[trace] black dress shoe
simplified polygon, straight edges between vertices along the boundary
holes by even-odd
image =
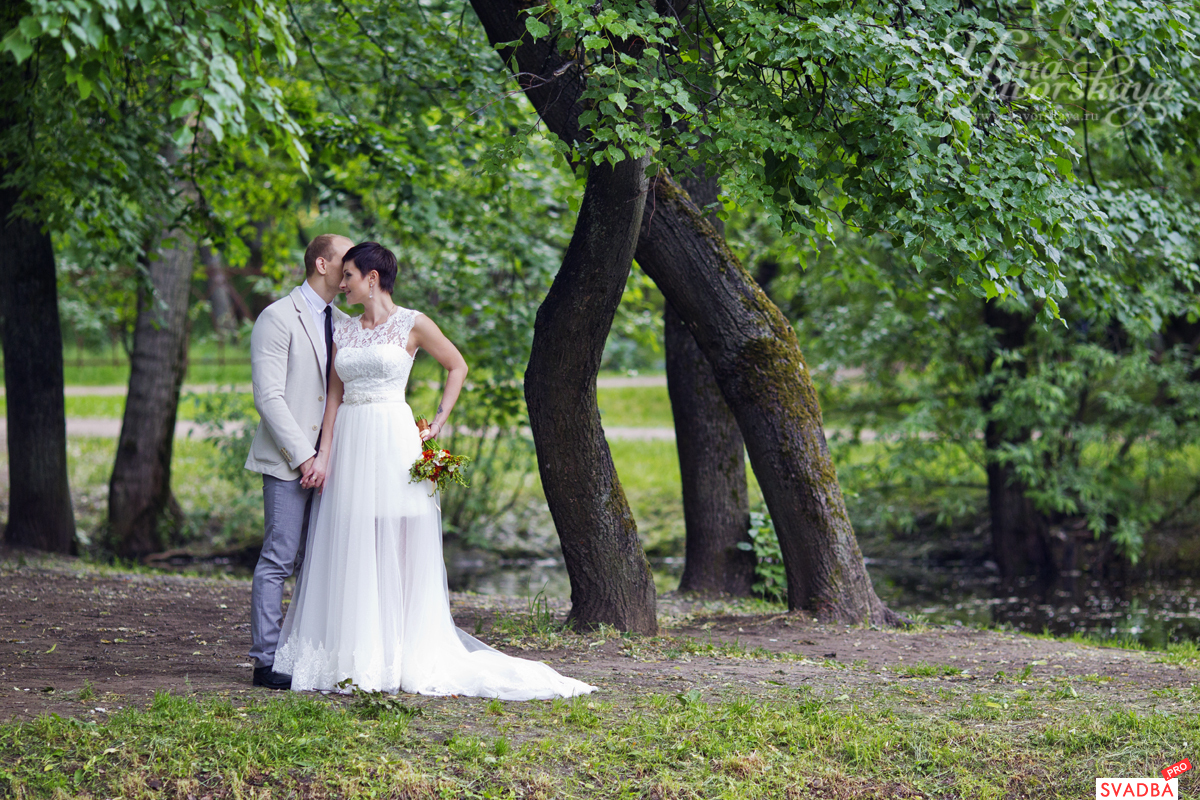
[[[261,686],[275,690],[289,690],[291,687],[291,676],[275,672],[272,666],[263,666],[254,668],[252,686]]]

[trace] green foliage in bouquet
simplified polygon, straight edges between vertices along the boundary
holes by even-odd
[[[466,465],[471,461],[471,457],[453,454],[439,446],[436,440],[431,439],[423,443],[423,451],[421,457],[416,460],[410,469],[411,481],[415,483],[427,480],[434,482],[435,491],[443,491],[448,482],[452,481],[463,487],[469,487],[465,474]],[[423,429],[429,427],[422,417],[417,424]]]

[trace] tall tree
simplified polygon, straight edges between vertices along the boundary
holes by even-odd
[[[899,620],[875,596],[853,533],[824,438],[816,396],[792,328],[757,286],[679,185],[662,175],[655,179],[639,239],[639,262],[686,324],[712,366],[716,380],[739,423],[779,534],[789,580],[789,608],[808,610],[822,618],[886,623]],[[587,137],[580,125],[588,77],[579,59],[560,51],[555,41],[514,3],[473,3],[485,27],[548,127],[564,142],[579,143]]]
[[[7,544],[61,553],[72,552],[75,544],[75,524],[68,482],[61,329],[56,298],[55,258],[49,234],[13,210],[18,192],[10,187],[0,189],[0,292],[7,406],[7,438],[9,453],[9,518],[4,532]]]
[[[735,417],[725,402],[711,368],[683,320],[669,302],[664,305],[664,341],[665,363],[679,458],[685,527],[685,563],[679,586],[680,591],[707,594],[750,595],[754,583],[755,557],[748,546],[749,510],[744,441]],[[699,165],[692,176],[681,178],[681,185],[703,210],[717,233],[724,237],[724,223],[716,212],[719,199],[719,181]],[[695,29],[701,25],[697,4],[685,1],[675,5],[674,12],[685,22],[684,27]],[[698,55],[710,63],[714,57],[712,41],[696,37]],[[638,258],[653,257],[649,251],[642,251]]]
[[[0,305],[7,407],[7,438],[9,454],[9,516],[5,530],[6,543],[64,554],[74,547],[75,525],[67,471],[61,328],[57,303],[55,257],[50,234],[28,206],[22,208],[23,195],[21,179],[11,160],[0,158]],[[23,136],[22,100],[34,90],[38,75],[32,63],[19,64],[8,53],[0,53],[0,142]],[[0,37],[6,36],[19,22],[20,4],[6,3],[0,13]]]
[[[216,142],[251,139],[265,148],[272,137],[298,159],[303,159],[298,127],[283,107],[280,91],[258,74],[274,59],[290,61],[292,44],[279,8],[246,0],[216,0],[179,7],[163,0],[126,4],[86,1],[65,5],[51,0],[5,3],[0,53],[4,75],[4,123],[0,123],[0,160],[4,162],[5,215],[19,199],[26,222],[4,230],[22,241],[10,254],[29,258],[18,268],[6,268],[5,286],[22,293],[5,297],[6,351],[6,374],[28,385],[10,386],[10,461],[13,471],[14,511],[23,517],[9,532],[36,544],[61,549],[70,512],[66,488],[61,353],[51,236],[68,236],[95,261],[131,262],[151,235],[153,222],[180,175],[159,152],[186,147],[203,128]],[[146,396],[170,405],[151,416],[173,417],[178,392],[151,392]],[[119,521],[127,518],[121,479],[115,483]],[[192,158],[187,167],[190,178],[205,165]],[[25,399],[42,404],[38,410],[26,412]],[[144,309],[161,300],[145,299]]]
[[[992,330],[991,347],[983,354],[982,365],[987,377],[979,400],[985,419],[984,443],[988,456],[986,463],[993,558],[1005,583],[1010,584],[1021,578],[1035,578],[1044,582],[1058,572],[1051,552],[1048,521],[1028,495],[1028,488],[1013,463],[1004,460],[1001,454],[1006,446],[1027,444],[1035,431],[1018,423],[1010,424],[996,409],[1005,393],[1006,383],[1023,379],[1023,363],[1005,365],[1006,354],[1018,352],[1027,345],[1027,335],[1034,322],[1032,315],[1018,310],[1002,308],[995,300],[983,303],[983,323]]]
[[[596,381],[604,346],[631,267],[645,200],[647,156],[625,159],[615,166],[597,165],[590,172],[574,233],[551,289],[539,308],[524,388],[544,491],[560,538],[573,593],[570,619],[583,627],[603,623],[651,635],[657,632],[654,582],[637,534],[637,528],[614,467],[600,419],[596,395]]]
[[[1004,299],[948,292],[937,270],[918,271],[881,231],[841,229],[837,248],[803,248],[786,281],[805,298],[812,317],[797,324],[815,345],[810,353],[820,369],[865,368],[864,379],[827,392],[855,428],[870,428],[879,435],[851,459],[860,512],[880,525],[935,524],[974,527],[978,515],[991,533],[991,554],[1005,584],[1045,585],[1060,571],[1121,569],[1119,559],[1139,560],[1146,538],[1182,521],[1197,498],[1195,470],[1184,455],[1197,435],[1195,340],[1179,326],[1197,302],[1197,137],[1200,121],[1200,80],[1194,48],[1200,18],[1157,4],[1118,1],[1103,8],[1107,38],[1090,32],[1091,12],[1058,10],[1028,30],[1021,81],[1005,89],[1015,104],[1030,96],[1053,99],[1063,106],[1061,136],[1083,156],[1073,167],[1063,158],[1063,181],[1103,212],[1106,225],[1055,253],[1066,299],[1058,299],[1060,320],[1046,324],[1047,296],[1026,284]],[[1002,5],[1017,19],[1021,9]]]
[[[137,558],[162,549],[171,542],[184,517],[170,487],[171,461],[178,404],[187,363],[189,296],[197,250],[196,241],[178,226],[164,232],[147,264],[147,280],[138,291],[138,311],[130,360],[131,369],[128,392],[109,490],[108,534],[113,548],[120,556]]]

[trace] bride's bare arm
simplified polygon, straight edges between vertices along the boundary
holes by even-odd
[[[452,342],[445,336],[431,319],[422,314],[417,316],[408,341],[408,347],[413,353],[418,348],[425,350],[448,371],[444,392],[435,417],[429,430],[421,433],[422,440],[433,438],[440,434],[459,396],[468,371],[467,365],[461,354]]]
[[[334,425],[336,416],[343,399],[344,385],[335,369],[330,369],[330,382],[317,454],[308,472],[302,477],[301,486],[305,488],[315,487],[319,490],[323,488],[328,467]],[[336,359],[337,348],[334,344],[333,355]]]

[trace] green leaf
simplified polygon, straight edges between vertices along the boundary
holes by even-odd
[[[192,129],[189,125],[183,125],[174,132],[171,137],[176,146],[181,149],[187,147],[192,141],[194,137],[194,133]]]
[[[534,39],[539,39],[548,36],[550,32],[550,27],[536,18],[528,15],[525,20],[525,25],[526,29]]]
[[[193,97],[179,98],[171,104],[169,109],[171,117],[175,119],[186,116],[194,112],[198,109],[199,105],[197,98]]]
[[[22,63],[33,54],[33,48],[31,43],[19,29],[13,28],[0,42],[0,51],[4,51],[11,52],[15,58],[18,64]]]

